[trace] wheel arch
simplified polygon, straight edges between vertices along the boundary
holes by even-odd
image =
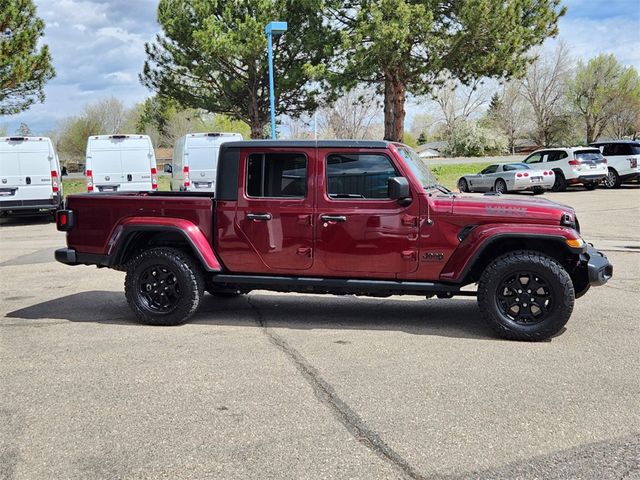
[[[144,250],[160,246],[164,246],[177,248],[192,256],[202,267],[205,271],[214,272],[222,271],[221,264],[207,240],[199,229],[192,229],[186,230],[180,226],[170,225],[129,224],[125,226],[116,234],[109,255],[111,267],[122,267],[134,256]]]
[[[443,274],[448,280],[465,285],[477,282],[485,268],[498,257],[512,251],[525,250],[537,251],[549,256],[560,263],[571,276],[577,265],[582,249],[572,248],[566,244],[566,237],[558,235],[511,233],[493,235],[481,244],[458,274],[453,273],[449,267],[452,257],[443,270]]]

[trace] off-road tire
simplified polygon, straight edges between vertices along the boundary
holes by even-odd
[[[459,191],[463,193],[470,192],[469,186],[467,181],[465,178],[461,178],[458,182],[458,187]]]
[[[204,293],[204,276],[201,268],[191,256],[178,249],[166,247],[159,247],[143,251],[129,261],[126,268],[125,287],[125,296],[130,307],[140,322],[151,325],[166,326],[182,325],[197,310]],[[172,307],[166,312],[155,311],[146,298],[141,286],[142,276],[154,267],[165,269],[173,274],[178,293]]]
[[[603,184],[605,188],[610,189],[618,188],[622,185],[622,180],[616,170],[610,167],[608,170],[608,177],[604,180]]]
[[[508,189],[506,183],[503,179],[497,179],[494,186],[494,191],[499,193],[502,194],[506,194],[508,193]]]
[[[564,327],[572,313],[575,297],[573,285],[570,277],[566,270],[554,259],[539,252],[522,250],[510,252],[501,256],[486,267],[479,281],[477,300],[483,319],[496,335],[506,339],[532,341],[544,340],[556,334]],[[550,303],[547,311],[538,323],[523,324],[515,321],[507,315],[499,305],[499,293],[506,279],[517,275],[521,272],[528,272],[544,282],[550,292]]]
[[[566,190],[567,186],[566,178],[565,178],[564,174],[560,171],[554,171],[555,175],[555,178],[554,183],[551,189],[554,192],[562,192]]]

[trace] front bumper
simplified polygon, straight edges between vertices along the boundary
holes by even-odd
[[[613,276],[613,267],[604,254],[590,245],[587,249],[581,256],[581,263],[585,264],[588,272],[588,281],[591,286],[595,286],[604,285]]]

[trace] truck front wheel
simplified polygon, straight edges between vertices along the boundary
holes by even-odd
[[[201,269],[191,257],[178,249],[161,247],[144,251],[132,259],[127,265],[125,283],[125,294],[130,307],[141,322],[147,324],[169,326],[182,324],[197,310],[204,293],[204,281]]]
[[[549,256],[533,251],[514,251],[499,257],[486,268],[479,281],[478,292],[478,304],[484,319],[497,335],[507,339],[536,341],[547,339],[560,331],[568,321],[573,309],[575,297],[574,289],[570,276],[560,264]]]

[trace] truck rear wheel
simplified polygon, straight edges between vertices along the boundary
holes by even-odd
[[[160,325],[169,326],[182,324],[197,310],[204,293],[204,281],[201,269],[191,257],[178,249],[162,247],[144,251],[132,259],[127,265],[125,283],[125,294],[130,307],[141,322],[150,325]]]
[[[564,268],[555,260],[541,253],[533,251],[514,251],[506,254],[498,258],[487,267],[480,278],[478,290],[478,304],[484,319],[497,335],[509,339],[534,341],[547,339],[560,331],[566,324],[573,310],[575,295],[571,278]]]

